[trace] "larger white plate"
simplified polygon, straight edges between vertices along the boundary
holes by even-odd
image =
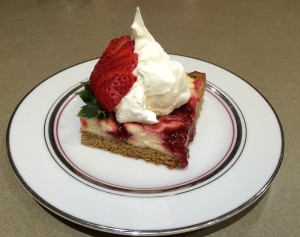
[[[112,233],[132,235],[157,235],[181,233],[207,227],[233,216],[251,204],[266,192],[278,171],[283,157],[283,133],[278,117],[270,105],[260,93],[238,76],[213,64],[184,56],[171,55],[172,58],[181,62],[188,72],[196,70],[206,73],[208,82],[202,111],[197,126],[197,133],[190,147],[189,167],[182,170],[170,170],[162,166],[157,166],[143,161],[126,158],[97,149],[86,147],[80,144],[79,121],[76,115],[82,103],[78,97],[74,96],[74,92],[81,90],[79,82],[87,80],[97,60],[88,61],[66,69],[50,77],[37,86],[20,102],[11,118],[7,132],[7,148],[11,164],[16,175],[23,185],[37,201],[53,212],[73,222],[95,229]]]

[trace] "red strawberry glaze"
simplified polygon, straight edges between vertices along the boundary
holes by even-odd
[[[108,133],[117,139],[121,141],[126,141],[131,135],[126,129],[124,125],[124,124],[117,122],[116,118],[114,114],[115,113],[110,113],[109,117],[110,123],[111,123],[117,128],[113,131]]]
[[[143,124],[139,124],[139,126],[142,126],[144,130],[156,135],[161,142],[162,146],[168,151],[172,154],[180,159],[179,163],[179,167],[183,168],[188,165],[188,151],[187,146],[190,141],[192,141],[195,134],[195,124],[197,104],[199,101],[198,92],[201,85],[201,80],[194,80],[194,91],[198,93],[192,95],[188,102],[179,108],[173,111],[170,115],[162,116],[158,117],[159,122],[155,124],[151,125]],[[115,117],[114,113],[110,113],[110,117],[109,120],[118,128],[114,131],[109,133],[114,137],[119,140],[124,141],[128,140],[132,135],[126,130],[126,126],[118,122]]]
[[[177,127],[173,127],[167,128],[160,134],[163,139],[163,144],[166,149],[170,151],[176,156],[181,159],[181,166],[184,167],[189,163],[187,162],[188,156],[188,151],[187,147],[188,143],[192,141],[196,131],[195,124],[197,103],[200,100],[196,97],[191,97],[188,103],[175,110],[168,116],[162,116],[165,121],[166,117],[170,117],[174,120],[181,121],[181,122]],[[161,122],[161,118],[158,118],[160,122]]]

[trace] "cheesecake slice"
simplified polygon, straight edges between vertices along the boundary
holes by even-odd
[[[163,164],[170,168],[185,168],[188,164],[189,153],[188,146],[195,136],[196,128],[196,123],[199,116],[206,84],[205,73],[193,72],[187,75],[182,64],[171,58],[149,32],[143,21],[139,8],[137,8],[132,26],[132,36],[125,35],[111,40],[93,69],[89,81],[83,84],[84,90],[77,93],[86,104],[78,113],[81,123],[81,144],[102,149],[125,156],[144,160],[156,164]]]
[[[80,117],[81,127],[81,143],[88,146],[98,148],[128,157],[144,160],[158,165],[160,164],[165,165],[170,168],[185,168],[188,164],[189,152],[188,148],[196,133],[196,125],[200,112],[206,84],[206,78],[204,73],[196,72],[192,72],[187,75],[188,84],[191,92],[191,96],[187,103],[176,109],[171,113],[157,118],[159,122],[154,124],[148,124],[133,122],[119,123],[116,119],[115,112],[110,112],[106,118],[102,116],[95,118]]]

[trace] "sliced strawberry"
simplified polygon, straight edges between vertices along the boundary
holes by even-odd
[[[100,59],[105,60],[109,57],[114,54],[125,44],[131,40],[132,39],[128,36],[120,36],[122,37],[118,38],[111,40],[111,41],[104,52],[100,58]]]
[[[138,63],[138,55],[135,53],[130,53],[125,55],[115,60],[105,67],[105,70],[109,71],[110,70],[121,68],[127,69],[133,71],[136,67]]]
[[[97,63],[90,77],[90,82],[91,90],[94,91],[95,91],[95,86],[97,79],[102,73],[103,69],[103,65],[117,52],[123,47],[123,45],[131,41],[131,38],[128,36],[122,36],[122,37],[111,40],[109,44]]]
[[[134,49],[134,47],[135,45],[133,40],[131,40],[127,42],[113,55],[115,59],[116,59],[128,54],[133,53]]]
[[[132,70],[131,70],[124,68],[114,68],[107,70],[103,71],[101,70],[97,76],[97,79],[95,85],[95,89],[94,93],[97,94],[98,94],[98,89],[102,87],[102,83],[106,82],[104,81],[111,80],[115,75],[124,74],[130,74]]]
[[[126,59],[130,56],[135,55],[134,57],[136,60],[136,65],[133,67],[135,68],[137,64],[137,54],[134,54],[134,41],[132,40],[127,42],[116,52],[116,53],[112,55],[104,61],[103,62],[99,67],[99,70],[103,71],[110,70],[113,68],[114,68],[113,65],[118,64],[119,61],[124,59],[127,61]],[[128,60],[133,60],[129,58]]]
[[[123,36],[119,38],[112,40],[96,65],[91,75],[90,80],[90,86],[93,93],[94,93],[99,104],[105,111],[111,112],[118,105],[121,100],[129,91],[136,80],[136,76],[134,76],[132,72],[136,68],[138,61],[138,55],[134,51],[134,41],[128,36]]]
[[[101,75],[102,73],[100,69],[99,64],[100,61],[99,60],[91,74],[89,81],[90,83],[90,88],[92,92],[95,92],[96,85],[98,80],[97,80]]]
[[[109,73],[109,77],[101,82],[102,83],[97,83],[95,94],[97,100],[101,107],[102,108],[107,111],[110,112],[119,104],[121,100],[129,91],[136,80],[138,78],[132,74],[131,70],[121,69],[115,69],[106,74],[108,75]]]

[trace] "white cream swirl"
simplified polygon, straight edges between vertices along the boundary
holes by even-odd
[[[183,67],[180,63],[170,59],[169,55],[164,51],[160,44],[156,42],[145,26],[141,16],[139,8],[137,8],[134,21],[131,27],[133,32],[133,38],[135,42],[135,51],[138,55],[138,64],[133,73],[137,76],[137,80],[131,89],[115,109],[116,117],[119,123],[132,122],[136,122],[149,124],[158,123],[157,116],[170,114],[175,109],[186,103],[189,99],[191,95],[186,78],[186,74]]]

